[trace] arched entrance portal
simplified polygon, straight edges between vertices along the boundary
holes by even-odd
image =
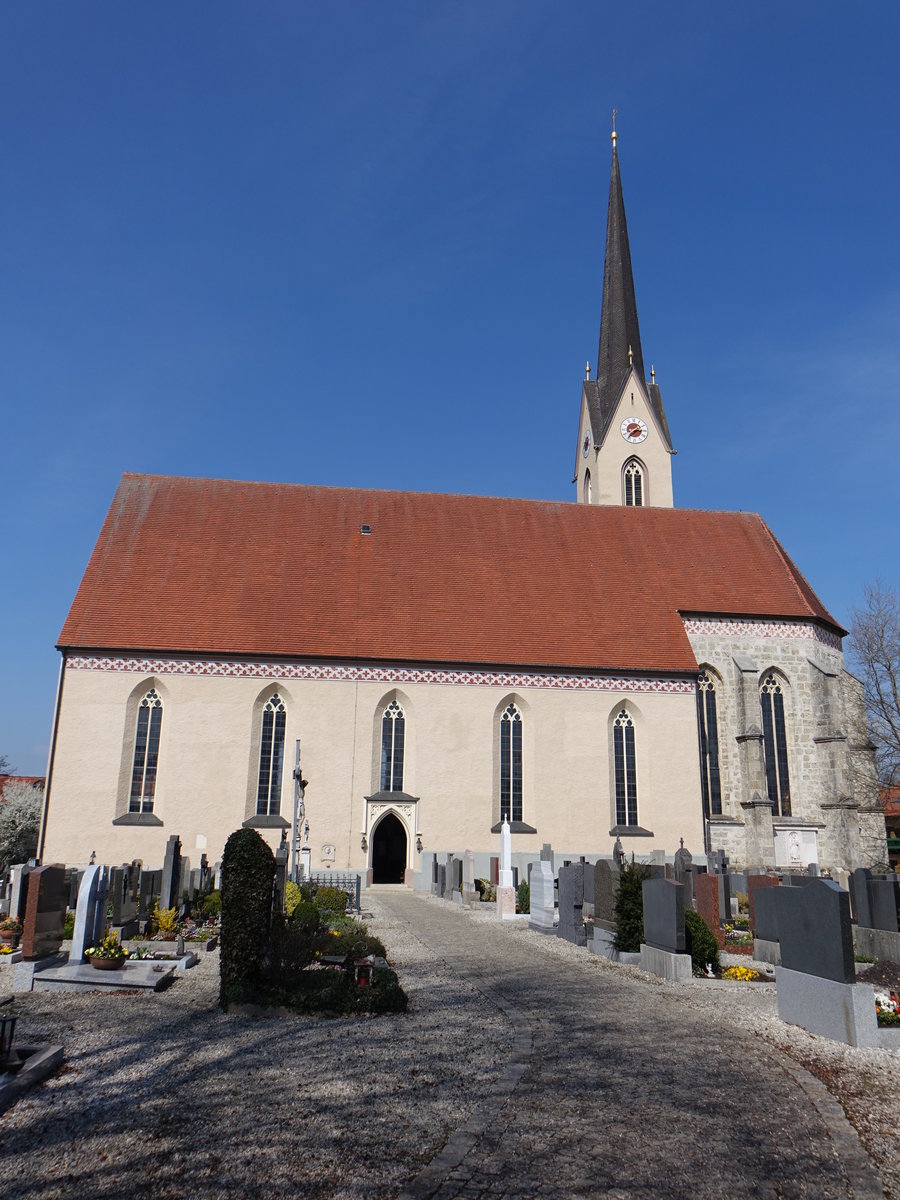
[[[407,860],[407,836],[403,824],[393,813],[387,813],[379,823],[373,835],[372,858],[373,884],[394,884],[403,883]]]

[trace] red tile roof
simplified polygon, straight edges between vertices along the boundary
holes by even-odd
[[[813,619],[841,631],[758,515],[655,508],[591,507],[569,503],[303,486],[124,474],[58,642],[64,648],[356,659],[641,671],[691,671],[696,665],[679,612]]]

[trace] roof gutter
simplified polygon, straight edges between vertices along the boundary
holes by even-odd
[[[53,729],[47,767],[40,837],[37,852],[38,861],[42,862],[46,835],[53,771],[57,741],[67,657],[66,650],[62,650],[56,695],[53,724]]]

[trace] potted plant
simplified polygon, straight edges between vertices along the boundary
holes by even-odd
[[[0,923],[0,940],[2,940],[3,944],[14,949],[18,944],[20,938],[23,931],[23,925],[20,919],[13,917],[8,917]]]
[[[127,951],[122,946],[117,935],[108,931],[99,946],[87,949],[85,953],[93,967],[103,970],[111,970],[120,969],[129,956]]]

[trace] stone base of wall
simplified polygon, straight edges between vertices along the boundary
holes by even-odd
[[[690,981],[692,977],[692,960],[689,955],[677,954],[642,944],[640,950],[640,965],[643,970],[670,981],[681,982]]]
[[[868,957],[900,964],[900,934],[885,930],[872,929],[854,926],[853,931],[854,949],[856,954]]]
[[[864,984],[846,984],[776,966],[777,1001],[779,1017],[787,1023],[799,1026],[813,1033],[851,1046],[876,1047],[880,1044],[874,998],[874,987]]]

